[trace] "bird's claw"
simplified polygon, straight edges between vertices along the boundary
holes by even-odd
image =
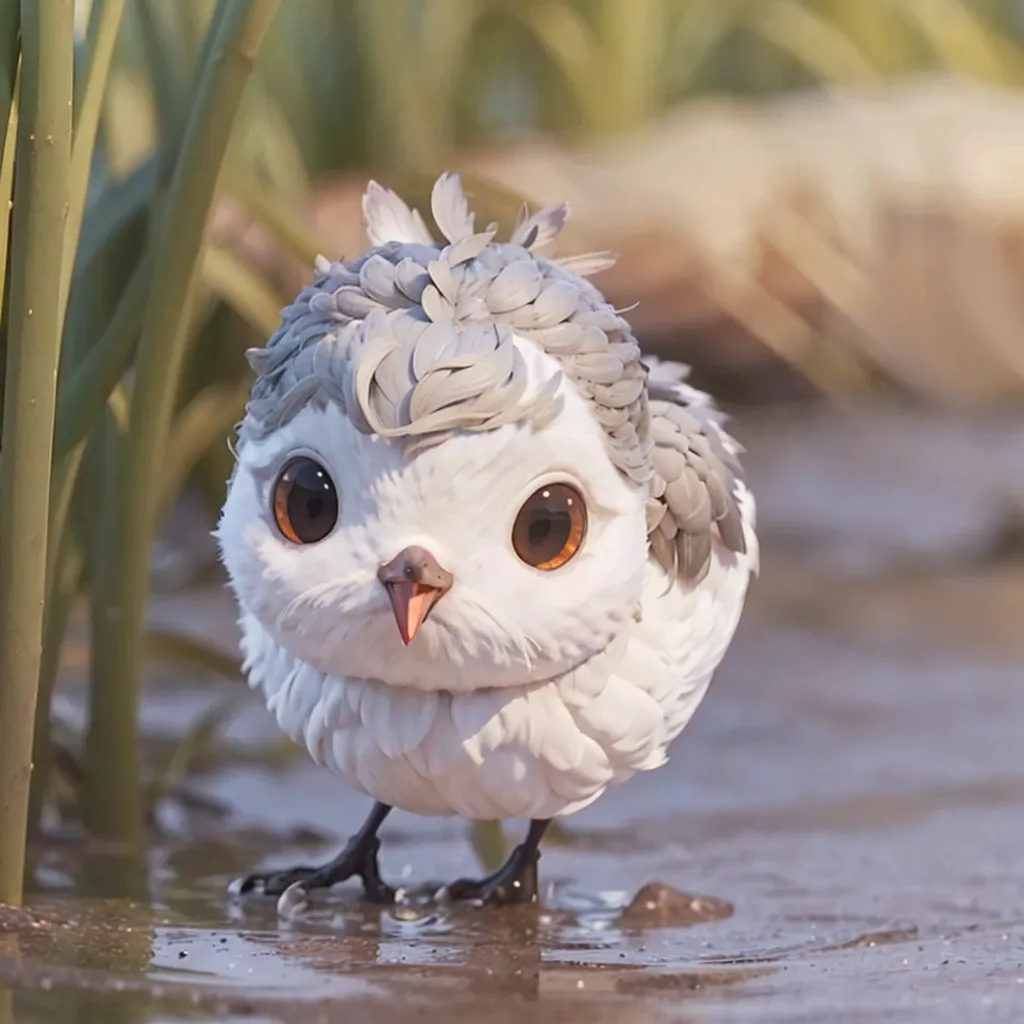
[[[531,850],[524,846],[518,846],[512,853],[504,865],[491,875],[479,880],[460,879],[448,886],[448,898],[454,901],[468,901],[491,905],[504,905],[534,903],[538,898],[538,870],[539,852],[535,849]]]
[[[275,872],[252,874],[232,883],[229,890],[232,894],[243,895],[254,893],[281,898],[288,892],[290,903],[297,903],[305,893],[318,888],[328,888],[357,876],[361,879],[365,900],[378,904],[390,904],[395,902],[396,891],[381,880],[378,863],[379,839],[375,837],[351,841],[337,858],[319,868],[302,866]]]
[[[295,883],[305,882],[316,874],[316,868],[302,866],[289,869],[265,873],[254,873],[234,881],[229,888],[232,895],[242,895],[255,894],[271,896],[278,896]]]

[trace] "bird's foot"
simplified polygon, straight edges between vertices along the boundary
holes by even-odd
[[[267,873],[254,873],[232,884],[232,892],[239,894],[260,893],[271,896],[280,896],[294,885],[304,891],[320,888],[327,888],[354,877],[361,878],[365,898],[369,903],[390,904],[395,902],[395,890],[382,881],[379,871],[378,858],[380,841],[375,835],[369,836],[357,835],[351,839],[342,852],[330,862],[318,868],[303,866]]]
[[[535,845],[523,844],[515,848],[504,865],[492,874],[480,880],[461,879],[448,886],[448,897],[455,901],[472,901],[493,905],[532,903],[537,901],[539,888],[538,871],[539,851]]]

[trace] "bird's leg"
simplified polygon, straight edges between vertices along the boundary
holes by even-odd
[[[304,866],[273,872],[249,875],[234,885],[234,890],[241,894],[256,892],[277,896],[296,883],[301,883],[301,889],[328,888],[335,884],[357,876],[362,880],[364,895],[369,902],[386,904],[394,902],[396,892],[381,880],[378,865],[378,854],[380,843],[377,833],[392,808],[378,801],[363,825],[334,859],[319,868]]]
[[[449,895],[454,900],[480,901],[490,904],[499,905],[536,902],[538,895],[538,863],[540,855],[539,846],[550,823],[548,819],[531,821],[526,841],[515,848],[502,866],[492,874],[480,880],[461,879],[449,885]]]

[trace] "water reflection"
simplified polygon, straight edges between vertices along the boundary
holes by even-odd
[[[879,568],[914,524],[891,522],[902,505],[885,501],[885,473],[877,444],[867,466],[819,450],[810,473],[798,464],[801,442],[762,432],[752,463],[764,498],[765,572],[714,688],[665,768],[612,792],[566,825],[564,841],[545,846],[542,911],[479,912],[430,899],[442,881],[477,868],[466,830],[460,823],[397,816],[384,836],[384,872],[412,889],[413,906],[402,909],[367,908],[343,885],[295,921],[279,922],[272,901],[230,901],[224,891],[231,878],[260,866],[319,857],[361,817],[364,803],[302,757],[283,768],[256,755],[270,734],[265,713],[254,700],[232,722],[216,764],[196,783],[200,794],[233,810],[176,819],[175,836],[154,844],[143,859],[87,848],[74,840],[35,850],[35,890],[30,901],[38,926],[0,935],[0,1021],[447,1019],[468,1007],[474,1020],[603,1021],[828,1019],[838,1005],[878,1020],[909,1000],[931,1022],[977,1020],[983,1006],[1011,1011],[1024,988],[1024,894],[1018,853],[1024,843],[1024,688],[1007,652],[1019,652],[1019,615],[1008,613],[1012,565],[972,569],[966,592],[962,567],[940,568],[958,532],[974,537],[980,527],[929,475],[927,506],[941,510],[930,530],[918,531],[918,566],[927,533],[939,546],[931,576],[886,575]],[[181,680],[152,691],[143,713],[147,727],[166,745],[226,694],[216,686],[185,686]],[[203,620],[233,616],[227,595],[204,593]],[[657,879],[698,900],[667,897],[649,889],[632,915],[622,908]],[[821,495],[826,462],[850,505],[831,519],[835,495]],[[799,528],[786,534],[783,510],[800,495]],[[980,633],[968,628],[964,592],[985,623]],[[843,534],[854,537],[861,571],[851,571]],[[805,430],[806,445],[827,444],[827,432]],[[182,622],[187,596],[169,598]],[[858,520],[858,493],[874,511]],[[901,462],[901,489],[914,487]]]
[[[14,990],[0,981],[0,1024],[15,1024],[14,1007]],[[20,953],[17,935],[6,935],[0,934],[0,959],[16,963],[20,958]]]

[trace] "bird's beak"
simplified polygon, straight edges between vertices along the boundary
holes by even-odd
[[[377,574],[388,594],[403,643],[407,646],[411,643],[434,606],[452,586],[453,580],[452,574],[443,569],[431,553],[422,547],[411,546],[404,549],[389,562],[381,566]]]

